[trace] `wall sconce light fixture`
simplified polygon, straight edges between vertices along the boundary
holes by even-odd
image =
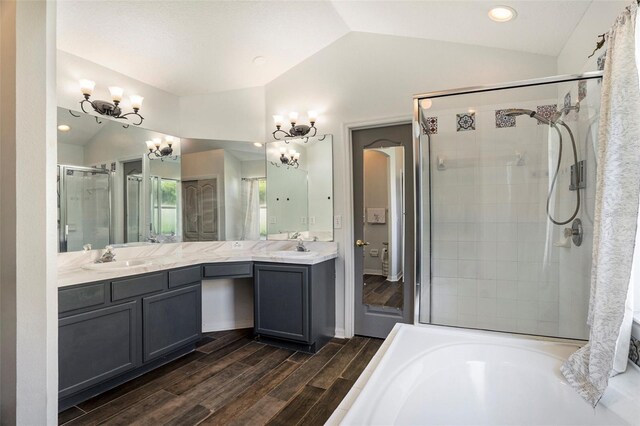
[[[137,117],[137,122],[132,121],[131,124],[140,125],[144,119],[139,113],[144,97],[137,95],[131,95],[130,99],[133,112],[123,114],[120,106],[123,96],[123,89],[119,87],[108,87],[111,95],[112,102],[100,100],[91,100],[90,98],[95,87],[95,82],[90,80],[80,80],[80,88],[84,99],[80,101],[80,105],[83,112],[89,114],[85,108],[85,104],[89,104],[96,113],[118,119],[129,120],[130,115]],[[96,121],[98,121],[96,116]]]
[[[299,166],[300,153],[295,151],[294,149],[289,150],[289,154],[287,156],[287,151],[285,147],[281,147],[280,150],[280,158],[279,156],[280,164],[272,161],[271,164],[277,167],[285,166],[289,167],[298,168]]]
[[[177,159],[177,156],[172,156],[173,152],[172,146],[175,142],[174,138],[170,136],[166,136],[163,142],[160,138],[155,138],[149,141],[146,141],[147,147],[149,151],[147,155],[149,159],[156,158],[160,158],[162,162],[166,158]]]
[[[288,143],[287,138],[295,138],[306,137],[305,143],[311,137],[315,136],[317,132],[315,125],[318,116],[316,111],[308,111],[308,117],[310,125],[301,124],[297,124],[299,116],[297,112],[293,112],[289,113],[289,121],[291,125],[291,129],[288,132],[281,129],[284,124],[284,118],[280,115],[274,115],[273,117],[276,129],[272,134],[275,140],[280,140],[284,139],[286,143]]]

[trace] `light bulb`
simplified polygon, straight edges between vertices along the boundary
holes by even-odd
[[[422,99],[420,102],[420,106],[425,110],[431,108],[432,106],[432,100],[428,99]]]
[[[318,113],[315,111],[308,111],[308,118],[311,124],[316,122],[318,117]]]
[[[130,97],[131,105],[133,109],[141,109],[142,104],[144,99],[142,96],[137,95],[133,95],[131,96]]]
[[[147,140],[146,143],[147,147],[149,150],[153,150],[155,149],[155,145],[153,141]]]
[[[289,119],[290,123],[296,124],[295,123],[297,122],[298,118],[298,113],[296,112],[290,112],[289,115]]]
[[[517,12],[512,8],[508,6],[496,6],[489,11],[488,15],[490,19],[496,22],[502,23],[507,22],[513,19],[517,16]]]
[[[280,149],[280,153],[283,154],[287,153],[286,152],[286,148],[285,147],[281,147]]]
[[[85,95],[89,96],[92,94],[95,87],[95,82],[87,79],[83,79],[79,81],[80,85],[80,88],[83,95]]]
[[[252,144],[256,147],[260,147],[264,146],[261,144],[263,143],[255,142]]]
[[[298,152],[297,151],[294,155],[294,159],[297,160],[300,158],[300,153]]]
[[[276,126],[282,126],[282,125],[284,121],[283,117],[280,115],[274,115],[273,118],[274,122]]]
[[[289,155],[292,156],[294,156],[295,152],[295,150],[291,149],[289,151]]]
[[[160,147],[160,146],[162,142],[160,138],[153,138],[153,142],[155,147]]]
[[[173,144],[175,140],[176,139],[172,136],[166,136],[165,139],[165,141],[169,146]]]
[[[71,130],[71,127],[69,125],[63,124],[57,127],[59,131],[63,132],[67,132]]]
[[[114,102],[119,102],[122,100],[123,94],[123,89],[119,87],[113,86],[108,88],[110,92],[111,96],[111,97]]]

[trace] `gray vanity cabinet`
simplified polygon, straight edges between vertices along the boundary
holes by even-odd
[[[144,339],[143,346],[144,350],[143,355],[144,363],[171,352],[187,344],[198,341],[201,336],[201,284],[197,284],[143,298],[143,333]]]
[[[254,268],[254,310],[255,332],[261,339],[292,348],[314,352],[318,350],[334,336],[335,324],[335,273],[334,260],[312,265],[301,265],[270,263],[255,263]]]
[[[65,317],[59,320],[59,396],[64,397],[133,369],[139,365],[140,333],[138,326],[138,316],[140,304],[137,300]]]
[[[310,309],[309,290],[310,283],[308,267],[277,264],[255,264],[255,332],[261,335],[281,338],[298,341],[305,343],[310,343],[310,330],[309,313]]]
[[[59,409],[62,410],[103,392],[194,350],[195,344],[201,337],[201,265],[132,276],[96,283],[83,284],[61,288],[58,293],[59,303]]]

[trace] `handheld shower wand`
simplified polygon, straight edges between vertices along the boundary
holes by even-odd
[[[577,152],[574,135],[570,128],[559,118],[564,114],[565,109],[557,112],[549,119],[542,116],[535,111],[524,109],[508,109],[504,111],[504,116],[510,116],[527,115],[553,128],[557,132],[559,139],[559,144],[558,157],[547,198],[546,207],[547,216],[551,222],[557,225],[564,225],[573,221],[578,214],[580,207],[580,190],[576,188],[576,207],[571,217],[566,220],[560,220],[556,219],[551,215],[550,208],[550,201],[553,194],[561,165],[563,149],[563,140],[562,133],[558,127],[559,125],[565,128],[571,140],[572,145],[574,165],[578,168]],[[579,109],[579,105],[577,107],[571,109]]]

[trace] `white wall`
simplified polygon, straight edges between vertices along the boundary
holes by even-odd
[[[180,97],[180,114],[181,120],[180,133],[182,137],[220,140],[265,141],[266,136],[262,124],[265,119],[265,102],[264,87],[252,88],[207,94]]]
[[[58,143],[57,148],[58,159],[57,160],[59,164],[82,166],[84,165],[84,147],[79,145],[65,144]]]
[[[129,95],[137,94],[145,98],[140,113],[145,118],[142,127],[173,135],[178,135],[180,128],[180,120],[179,97],[99,65],[58,49],[57,80],[58,106],[76,111],[80,110],[79,102],[82,98],[78,83],[80,79],[89,79],[96,82],[96,88],[92,99],[110,100],[108,86],[118,86],[124,89],[124,98],[122,104],[125,112],[130,111]]]
[[[334,134],[334,187],[335,215],[343,215],[343,229],[336,230],[335,237],[341,248],[336,265],[337,271],[336,288],[337,332],[342,334],[345,323],[344,312],[345,279],[352,280],[344,275],[344,250],[351,250],[353,242],[344,230],[350,228],[353,221],[347,209],[350,201],[350,176],[346,175],[350,169],[344,137],[344,126],[349,123],[401,117],[410,121],[412,110],[412,95],[420,92],[556,75],[556,57],[444,42],[364,33],[350,33],[293,68],[266,86],[266,116],[293,110],[303,112],[310,109],[319,110],[321,115],[317,125],[320,133]],[[265,130],[271,133],[274,123],[266,117]]]
[[[55,67],[56,2],[32,1],[28,2],[4,1],[0,3],[1,31],[0,81],[2,96],[0,120],[0,154],[2,161],[0,188],[1,239],[0,243],[1,343],[0,386],[2,390],[0,404],[0,424],[53,424],[57,423],[58,361],[56,256],[56,118]]]
[[[617,17],[630,2],[626,0],[609,0],[605,1],[599,0],[594,0],[590,5],[581,20],[575,28],[571,36],[563,48],[557,59],[558,74],[571,74],[597,70],[597,58],[601,56],[605,51],[607,47],[598,50],[592,58],[586,58],[592,53],[597,41],[599,40],[598,35],[602,34],[608,31],[615,21]]]

